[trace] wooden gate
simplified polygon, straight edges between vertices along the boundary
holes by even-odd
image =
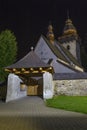
[[[27,89],[27,95],[37,95],[38,93],[37,94],[38,85],[33,85],[35,86],[28,86]]]
[[[39,80],[37,79],[38,80],[31,78],[29,78],[27,89],[27,95],[41,95],[42,97],[43,93],[43,79],[40,78]]]
[[[32,86],[28,86],[27,89],[27,95],[43,95],[43,90],[42,86],[36,85]]]

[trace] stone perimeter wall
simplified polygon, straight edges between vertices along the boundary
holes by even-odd
[[[87,79],[78,79],[76,80],[56,80],[52,81],[54,82],[54,95],[62,95],[77,96],[87,96]]]

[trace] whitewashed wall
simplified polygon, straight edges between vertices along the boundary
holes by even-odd
[[[12,74],[9,74],[8,79],[7,89],[6,102],[8,102],[12,100],[18,99],[22,97],[24,97],[28,94],[26,94],[26,89],[25,91],[21,91],[20,84],[20,82],[22,82],[20,78],[16,75]]]
[[[54,87],[52,74],[48,72],[45,72],[43,75],[43,98],[46,99],[51,99],[53,97],[54,91]]]
[[[44,37],[41,37],[38,42],[35,49],[35,53],[40,57],[40,59],[46,63],[48,63],[49,59],[53,59],[53,61],[51,65],[53,66],[55,73],[73,73],[74,72],[75,74],[75,71],[72,70],[60,63],[56,62],[57,58],[48,46],[43,38]]]
[[[77,59],[76,48],[76,43],[77,45],[76,40],[71,41],[66,43],[61,44],[67,49],[68,44],[70,46],[70,50],[69,50],[72,55]]]
[[[48,59],[57,59],[57,58],[53,53],[49,47],[46,43],[44,39],[42,38],[44,37],[41,37],[38,42],[35,48],[35,52],[40,58],[42,60],[46,63],[50,60]]]

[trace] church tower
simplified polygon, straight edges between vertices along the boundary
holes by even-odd
[[[77,59],[79,63],[81,63],[80,56],[80,45],[81,41],[79,37],[76,29],[73,24],[71,19],[69,18],[69,14],[68,17],[66,21],[65,20],[65,24],[62,36],[58,38],[59,41],[71,54]]]

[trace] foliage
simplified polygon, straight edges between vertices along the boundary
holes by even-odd
[[[46,105],[50,107],[52,107],[60,109],[65,109],[66,110],[78,112],[85,113],[87,114],[87,96],[56,96],[52,99],[50,99],[46,100]]]
[[[4,101],[5,101],[6,97],[7,89],[6,85],[2,86],[4,85],[0,86],[0,99]]]
[[[4,30],[6,31],[2,31],[0,34],[0,81],[4,81],[7,75],[8,74],[4,71],[4,67],[5,67],[11,64],[16,60],[17,48],[17,43],[16,38],[14,34],[14,33],[9,30]]]

